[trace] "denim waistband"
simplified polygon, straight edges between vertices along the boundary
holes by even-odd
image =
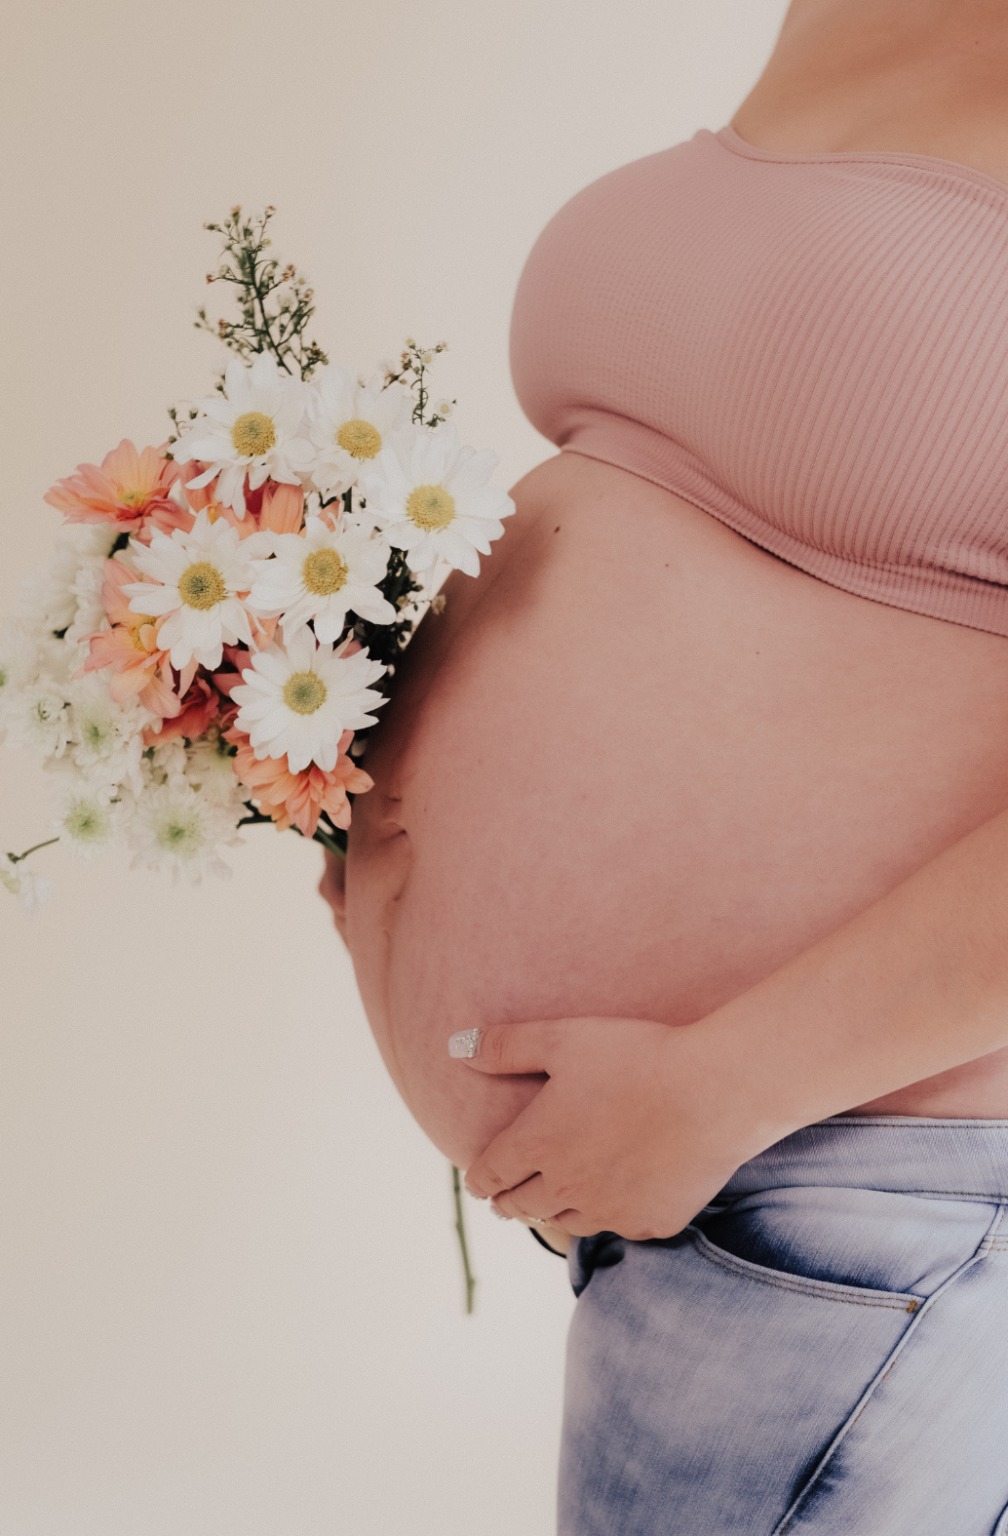
[[[718,1202],[774,1188],[799,1187],[841,1187],[870,1189],[948,1199],[1008,1201],[1008,1119],[941,1119],[910,1116],[836,1116],[798,1130],[742,1165],[731,1177],[718,1197]]]

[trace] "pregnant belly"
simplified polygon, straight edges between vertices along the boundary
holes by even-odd
[[[537,1079],[491,1079],[462,1071],[445,1053],[448,1034],[478,1023],[602,1014],[688,1024],[742,991],[847,920],[944,848],[1008,806],[1008,645],[1003,639],[886,607],[837,591],[766,554],[678,497],[611,467],[566,453],[534,470],[514,491],[518,512],[478,581],[452,577],[444,614],[428,617],[399,671],[394,698],[367,751],[376,789],[356,801],[347,870],[349,941],[366,1010],[390,1073],[422,1128],[463,1168],[539,1089]],[[887,1100],[892,1112],[944,1112],[1008,1114],[1008,1052]]]

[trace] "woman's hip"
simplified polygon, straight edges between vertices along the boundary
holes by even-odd
[[[688,1230],[667,1241],[632,1243],[609,1234],[579,1241],[571,1252],[571,1275],[580,1298],[571,1330],[560,1497],[560,1536],[718,1536],[730,1532],[864,1536],[994,1536],[1008,1497],[1008,1122],[840,1116],[797,1133],[743,1166]]]

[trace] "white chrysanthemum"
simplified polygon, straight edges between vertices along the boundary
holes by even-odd
[[[242,813],[242,798],[239,793],[238,781],[233,769],[235,748],[224,739],[216,726],[188,748],[185,772],[186,781],[215,805],[232,807],[236,821]]]
[[[134,565],[156,583],[126,583],[121,590],[130,600],[131,611],[157,617],[168,615],[159,632],[158,644],[171,652],[171,665],[181,671],[192,659],[211,670],[221,666],[223,643],[253,645],[247,614],[238,593],[247,593],[253,584],[263,535],[241,541],[237,530],[222,518],[212,523],[206,510],[200,512],[190,533],[176,529],[170,536],[154,532],[149,549],[133,544]]]
[[[26,686],[4,697],[0,705],[0,727],[6,731],[11,744],[36,752],[44,758],[61,756],[70,738],[70,724],[66,701],[66,689],[49,677],[42,675]]]
[[[311,390],[309,411],[310,437],[318,453],[312,472],[313,481],[320,491],[332,494],[348,489],[377,456],[391,435],[408,425],[412,410],[412,397],[400,384],[384,388],[377,377],[362,386],[349,370],[330,366]]]
[[[54,541],[52,555],[47,564],[31,573],[22,581],[16,615],[38,635],[62,632],[74,623],[79,601],[75,586],[80,568],[85,560],[106,558],[115,536],[115,531],[110,535],[105,527],[71,523],[58,529]]]
[[[123,820],[124,809],[122,802],[114,798],[111,787],[96,787],[85,780],[77,778],[65,784],[60,798],[53,830],[78,857],[88,859],[114,842]]]
[[[135,851],[133,866],[172,870],[173,880],[184,874],[192,883],[199,883],[204,873],[212,872],[229,878],[231,870],[220,858],[218,850],[222,845],[232,846],[242,841],[236,830],[235,812],[213,804],[206,796],[199,794],[188,783],[182,782],[149,789],[137,803],[129,828],[129,840]]]
[[[44,671],[66,694],[70,684],[87,660],[89,655],[89,647],[86,643],[78,644],[70,644],[65,639],[43,638],[39,645],[40,671]]]
[[[283,615],[282,626],[286,642],[312,619],[317,640],[327,644],[337,641],[344,627],[348,610],[377,624],[389,624],[397,618],[397,610],[380,594],[376,585],[386,574],[389,550],[384,541],[356,528],[331,530],[321,517],[309,517],[301,534],[285,534],[274,538],[275,559],[259,563],[248,606],[262,615]]]
[[[184,742],[176,737],[165,743],[146,750],[142,759],[145,795],[150,788],[168,785],[176,786],[186,784],[187,755]]]
[[[231,699],[240,705],[236,728],[247,732],[258,759],[287,757],[291,773],[301,772],[313,762],[328,772],[335,768],[340,737],[346,729],[356,730],[376,722],[376,717],[365,712],[386,702],[381,694],[367,686],[384,674],[385,666],[371,660],[366,649],[346,657],[346,643],[335,651],[330,645],[317,645],[311,631],[304,627],[282,647],[275,644],[253,656],[252,667],[241,672],[245,683],[231,688]]]
[[[30,870],[0,865],[0,881],[12,895],[17,896],[26,915],[34,917],[42,903],[48,899],[52,891],[52,881],[37,875]]]
[[[78,551],[72,542],[59,536],[66,531],[61,529],[57,536],[53,555],[47,565],[29,573],[20,583],[19,597],[15,613],[39,635],[64,630],[72,623],[76,613],[77,599],[73,589],[79,567]]]
[[[188,485],[201,488],[220,474],[215,496],[222,505],[233,507],[239,519],[245,517],[244,482],[247,473],[251,490],[269,480],[300,485],[302,473],[307,473],[315,456],[312,444],[300,433],[308,394],[300,379],[281,375],[272,356],[263,352],[249,369],[236,359],[230,361],[225,372],[225,394],[198,401],[200,416],[183,432],[173,450],[176,460],[196,459],[209,467]]]
[[[69,691],[72,758],[78,769],[92,782],[98,779],[110,784],[128,783],[135,794],[141,794],[143,787],[141,761],[144,748],[142,732],[155,718],[132,699],[119,705],[111,699],[107,686],[102,678],[93,674],[70,684]]]
[[[0,628],[0,702],[24,687],[37,676],[39,665],[38,645],[22,624],[9,622]]]
[[[490,541],[503,534],[502,518],[515,512],[514,502],[502,491],[487,482],[498,461],[495,454],[462,446],[456,426],[449,422],[434,430],[416,429],[398,434],[378,456],[373,470],[361,478],[360,487],[367,499],[367,513],[375,519],[390,544],[404,550],[409,568],[417,574],[429,570],[438,559],[475,577],[480,573],[478,553],[490,554]]]
[[[66,632],[65,641],[69,644],[78,644],[84,642],[93,634],[109,626],[102,598],[102,589],[105,579],[105,558],[101,556],[88,556],[82,561],[71,589],[76,599],[75,617]]]

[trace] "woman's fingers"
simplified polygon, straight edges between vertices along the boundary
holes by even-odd
[[[540,1175],[541,1147],[537,1146],[527,1119],[539,1101],[538,1097],[514,1122],[495,1138],[465,1174],[465,1184],[470,1193],[479,1198],[485,1198],[513,1191]],[[532,1205],[531,1214],[539,1215],[546,1214]]]
[[[550,1203],[542,1174],[537,1173],[516,1188],[512,1188],[494,1198],[493,1205],[500,1214],[525,1221],[550,1219],[557,1214],[557,1202]]]
[[[545,1217],[544,1213],[524,1211],[515,1194],[498,1195],[492,1206],[501,1216],[535,1226],[549,1242],[551,1232],[562,1232],[568,1238],[589,1238],[602,1229],[597,1222],[572,1206],[560,1210],[550,1217]],[[549,1206],[549,1201],[545,1201],[544,1206]]]
[[[549,1196],[546,1183],[541,1175],[536,1175],[516,1189],[508,1191],[492,1199],[492,1206],[500,1215],[527,1223],[559,1227],[570,1235],[573,1230],[566,1225],[568,1220],[578,1221],[582,1216],[581,1212],[564,1204],[561,1200]]]
[[[475,1070],[490,1074],[528,1075],[548,1072],[548,1061],[559,1040],[563,1025],[556,1021],[547,1022],[488,1025],[452,1034],[448,1042],[449,1055],[466,1061]]]

